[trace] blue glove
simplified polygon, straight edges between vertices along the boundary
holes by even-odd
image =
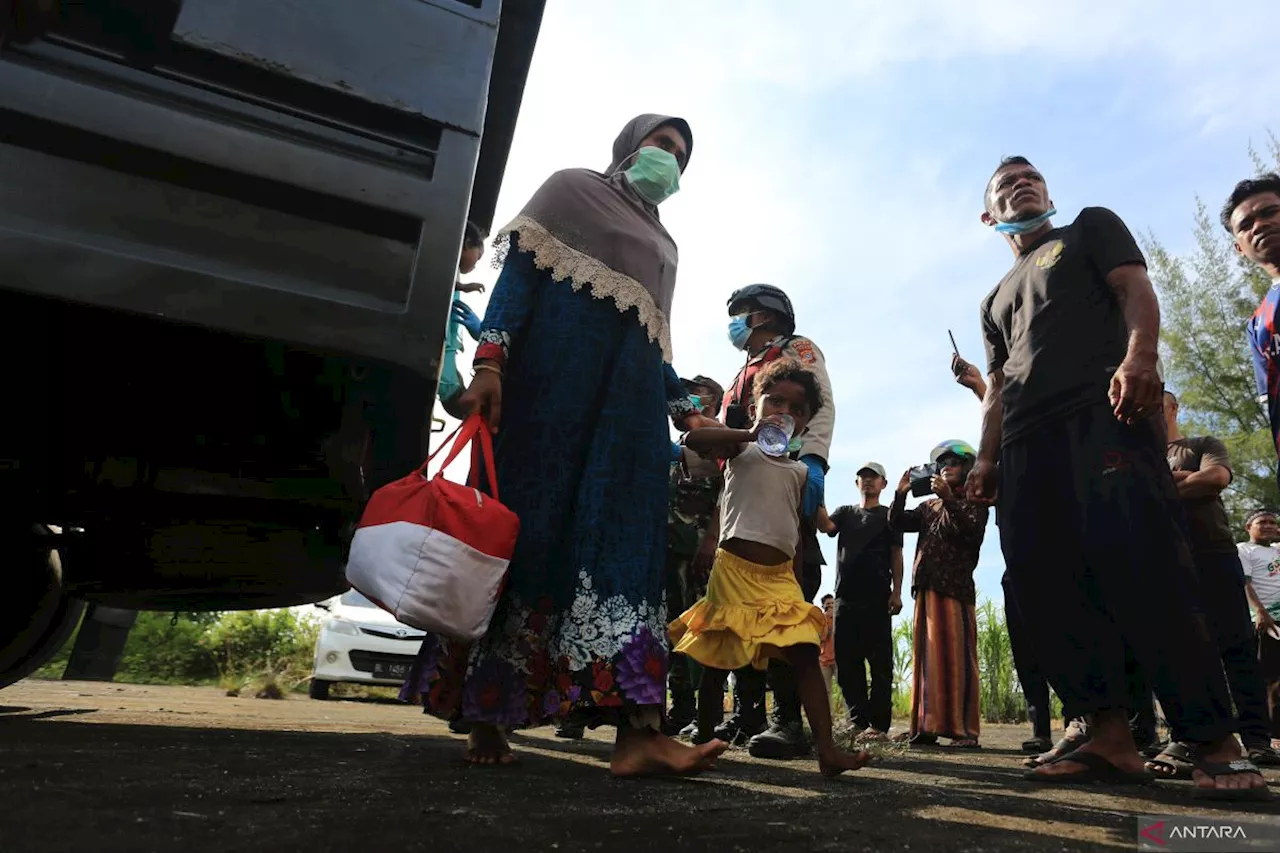
[[[799,460],[809,469],[802,500],[802,514],[805,519],[811,519],[825,500],[825,473],[823,460],[815,455],[806,455]]]
[[[672,450],[671,464],[676,464],[681,461],[683,446],[678,442],[674,441],[671,442]]]
[[[469,332],[473,339],[478,340],[481,332],[482,320],[463,302],[455,300],[452,304],[453,317]]]

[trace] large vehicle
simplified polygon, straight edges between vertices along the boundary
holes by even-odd
[[[0,547],[5,593],[0,599],[0,687],[31,673],[66,640],[86,602],[132,609],[197,610],[283,606],[323,600],[344,591],[343,566],[349,534],[370,491],[421,463],[465,220],[490,225],[544,5],[538,0],[0,0],[0,354]]]

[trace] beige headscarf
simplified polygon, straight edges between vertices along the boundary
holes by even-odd
[[[517,217],[498,232],[495,240],[500,260],[512,234],[518,235],[518,249],[532,253],[537,268],[548,270],[556,281],[570,280],[576,288],[587,286],[596,298],[612,298],[621,313],[635,307],[651,339],[659,344],[666,362],[672,361],[668,319],[674,291],[678,254],[676,244],[660,222],[656,207],[644,201],[632,188],[621,167],[650,133],[668,124],[683,134],[691,157],[693,145],[692,131],[683,119],[646,113],[630,121],[614,141],[612,162],[605,174],[586,169],[568,169],[553,174],[537,191]]]

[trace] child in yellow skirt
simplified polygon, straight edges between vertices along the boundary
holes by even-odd
[[[698,705],[698,741],[705,740],[723,717],[723,686],[728,673],[749,664],[763,670],[771,656],[783,659],[794,668],[799,695],[814,734],[820,769],[828,777],[864,766],[871,758],[866,752],[848,753],[835,747],[830,706],[819,663],[819,643],[826,621],[823,612],[804,598],[798,578],[801,497],[808,470],[804,464],[790,458],[767,456],[755,441],[761,426],[788,414],[794,422],[793,436],[800,436],[822,401],[815,375],[793,359],[778,359],[761,370],[754,382],[759,420],[751,431],[709,427],[688,433],[684,444],[694,451],[727,457],[721,504],[721,536],[705,597],[671,623],[669,629],[675,652],[690,656],[703,666]]]

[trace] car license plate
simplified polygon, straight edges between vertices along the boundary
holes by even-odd
[[[397,663],[375,662],[373,669],[373,677],[380,678],[402,680],[407,679],[409,672],[410,664],[406,663]]]

